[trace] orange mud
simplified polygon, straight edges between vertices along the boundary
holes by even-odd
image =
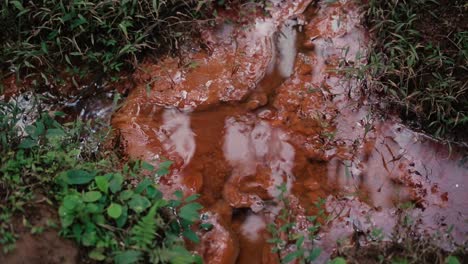
[[[453,235],[459,244],[467,239],[468,192],[464,191],[468,183],[468,171],[457,162],[462,158],[457,152],[449,153],[447,147],[407,128],[391,118],[384,120],[372,112],[370,99],[363,95],[357,84],[348,80],[337,70],[342,59],[355,66],[366,62],[358,58],[366,53],[368,37],[362,27],[359,7],[347,0],[330,3],[303,1],[274,1],[267,14],[251,12],[248,5],[238,14],[250,14],[246,17],[223,11],[219,14],[236,23],[221,22],[203,32],[203,47],[184,52],[183,59],[167,57],[157,62],[149,61],[142,64],[134,77],[136,84],[122,107],[113,117],[112,125],[119,130],[129,156],[145,160],[156,165],[166,158],[174,161],[171,174],[157,180],[166,196],[171,196],[175,190],[183,190],[186,195],[201,193],[200,201],[205,207],[209,222],[215,226],[212,231],[201,233],[202,242],[194,248],[209,263],[279,263],[279,257],[271,252],[271,247],[266,241],[269,237],[266,227],[268,223],[279,222],[277,216],[283,204],[277,198],[280,193],[277,186],[285,184],[290,210],[298,232],[303,232],[309,226],[304,216],[318,212],[313,205],[319,197],[326,199],[325,210],[334,219],[323,227],[316,242],[324,251],[320,261],[325,261],[334,249],[338,239],[349,237],[357,230],[367,231],[377,226],[389,237],[398,219],[398,206],[407,201],[415,202],[416,208],[409,211],[412,215],[421,217],[420,230],[430,234],[453,225]]]

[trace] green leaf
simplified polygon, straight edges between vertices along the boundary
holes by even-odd
[[[128,208],[127,206],[123,206],[122,209],[122,213],[119,218],[116,219],[117,226],[120,228],[122,228],[125,224],[127,222],[128,216]]]
[[[60,207],[59,208],[59,214],[61,222],[63,228],[66,228],[72,225],[74,221],[75,216],[74,212],[81,209],[83,203],[79,196],[75,194],[71,194],[73,195],[69,195],[65,196]]]
[[[457,257],[453,256],[448,256],[445,261],[446,264],[460,264],[460,262]]]
[[[96,249],[92,250],[92,251],[88,253],[88,257],[94,260],[101,261],[103,261],[106,257],[99,249]]]
[[[194,263],[198,262],[197,260],[197,256],[192,255],[188,250],[183,247],[179,246],[175,246],[171,248],[170,249],[171,255],[170,259],[170,263],[173,264],[181,264]]]
[[[88,183],[93,180],[95,175],[83,170],[80,170],[75,169],[67,171],[67,174],[65,178],[65,182],[68,184],[75,185],[85,184]]]
[[[108,191],[109,186],[109,182],[107,178],[108,177],[102,176],[98,176],[94,178],[97,186],[102,192],[107,193]]]
[[[198,244],[200,241],[200,240],[196,233],[191,230],[192,229],[188,229],[184,231],[182,235],[186,238],[193,242]]]
[[[65,136],[65,132],[61,129],[48,129],[46,135],[47,138],[60,137]]]
[[[23,140],[22,140],[18,147],[21,149],[29,149],[33,147],[37,146],[37,141],[32,139],[27,138]]]
[[[122,206],[118,204],[114,203],[111,203],[107,210],[107,214],[112,218],[116,219],[120,217],[122,213]]]
[[[112,193],[115,193],[121,190],[122,189],[122,185],[124,180],[123,176],[119,173],[114,173],[116,174],[113,174],[112,178],[109,184],[109,187]]]
[[[103,214],[94,214],[92,217],[94,223],[98,225],[104,225],[106,222],[106,220]]]
[[[174,163],[171,161],[165,161],[160,163],[158,169],[157,168],[156,174],[159,176],[163,176],[168,174],[169,172],[170,166]]]
[[[153,186],[155,185],[151,185],[146,188],[146,196],[151,199],[161,199],[163,196],[161,192],[162,191],[160,191]]]
[[[292,252],[288,254],[282,259],[281,263],[284,264],[291,262],[296,259],[301,257],[303,255],[303,251],[302,250],[299,250]]]
[[[181,190],[177,190],[174,192],[174,196],[180,200],[184,199],[183,198],[183,192]]]
[[[100,212],[101,212],[101,209],[97,204],[93,203],[90,203],[86,204],[85,208],[86,212],[93,214]]]
[[[137,263],[139,260],[142,254],[140,251],[132,250],[126,250],[128,251],[118,252],[117,252],[114,258],[115,263],[118,264],[128,264]]]
[[[11,2],[19,11],[23,11],[24,9],[24,8],[20,1],[11,1]]]
[[[191,203],[186,205],[185,205],[180,209],[179,216],[184,219],[188,221],[193,222],[199,219],[199,213],[198,211],[204,207],[198,203]]]
[[[122,192],[121,192],[119,196],[119,199],[123,201],[130,199],[134,194],[135,193],[131,190],[126,190]]]
[[[154,171],[155,167],[154,169],[154,166],[144,161],[143,160],[141,168],[148,171],[152,171],[150,172]]]
[[[76,208],[81,204],[82,204],[82,201],[78,195],[74,194],[70,194],[70,195],[65,196],[62,203],[63,207],[67,210],[72,210]]]
[[[84,233],[82,238],[82,242],[84,246],[92,246],[96,245],[97,240],[98,240],[96,231],[89,231]]]
[[[145,197],[142,196],[138,194],[135,194],[129,202],[128,204],[131,209],[138,213],[140,213],[147,209],[147,208],[151,206],[151,202]]]
[[[102,197],[102,194],[98,191],[90,191],[83,194],[83,201],[86,202],[94,202],[98,200]]]
[[[346,260],[344,258],[340,257],[337,257],[332,260],[327,263],[329,264],[346,264]]]
[[[152,185],[153,183],[148,179],[146,178],[138,184],[134,191],[135,191],[135,193],[139,194],[143,192],[147,187]]]
[[[319,248],[313,248],[308,257],[308,260],[311,261],[315,261],[321,253],[323,251]]]
[[[206,231],[209,231],[214,227],[213,224],[209,223],[202,223],[201,225],[200,223],[200,228],[201,228]]]
[[[63,117],[67,115],[63,112],[61,111],[55,111],[54,114],[55,117]]]
[[[200,196],[199,194],[194,194],[188,197],[184,200],[186,203],[189,203],[194,201],[198,199]]]

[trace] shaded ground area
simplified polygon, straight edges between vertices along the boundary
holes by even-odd
[[[24,209],[26,213],[22,216],[18,216],[10,223],[18,235],[19,239],[16,243],[16,249],[12,252],[8,254],[0,252],[0,262],[16,264],[25,263],[49,263],[53,264],[66,263],[79,263],[79,249],[72,241],[59,237],[57,228],[60,224],[55,208],[47,204],[45,199],[37,199],[33,204]]]

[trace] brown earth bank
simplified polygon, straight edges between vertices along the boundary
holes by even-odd
[[[39,263],[56,264],[65,264],[80,263],[79,250],[76,244],[69,240],[60,237],[58,232],[59,220],[56,210],[54,207],[46,203],[47,199],[43,198],[39,198],[32,202],[25,210],[25,214],[21,216],[15,216],[11,224],[19,238],[16,242],[14,251],[7,254],[0,250],[0,263],[17,264]],[[43,228],[43,231],[36,233],[32,232],[33,227]]]

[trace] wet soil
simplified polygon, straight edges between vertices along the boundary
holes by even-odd
[[[390,116],[384,119],[372,109],[373,102],[359,86],[338,70],[340,62],[358,65],[366,51],[368,36],[361,24],[361,11],[354,1],[318,2],[302,1],[274,1],[267,14],[259,13],[247,17],[220,11],[220,16],[236,22],[219,22],[214,28],[206,28],[202,35],[206,45],[185,51],[183,59],[170,57],[143,63],[134,77],[135,85],[121,109],[113,116],[112,125],[120,131],[125,151],[130,157],[142,159],[157,165],[166,158],[174,161],[171,174],[157,179],[165,195],[170,197],[175,190],[181,190],[187,195],[201,193],[200,202],[205,206],[208,219],[214,226],[212,231],[200,234],[202,242],[193,249],[201,254],[207,263],[279,263],[279,257],[271,253],[271,247],[266,241],[269,237],[266,227],[268,223],[274,223],[283,204],[278,199],[280,192],[277,187],[284,184],[298,232],[305,232],[308,225],[305,216],[317,213],[314,203],[320,198],[326,199],[325,208],[332,220],[325,223],[315,243],[325,250],[320,261],[325,261],[343,238],[351,238],[357,230],[365,233],[378,226],[388,238],[397,224],[402,205],[411,202],[417,206],[406,211],[419,220],[418,233],[430,234],[453,227],[452,235],[457,243],[464,243],[468,236],[468,193],[464,191],[468,183],[468,169],[461,161],[466,150],[454,149],[405,127],[398,118]]]
[[[5,254],[0,250],[0,263],[16,264],[37,263],[59,264],[64,263],[68,264],[79,263],[79,248],[71,241],[60,237],[57,228],[53,228],[49,223],[55,223],[55,225],[60,225],[58,217],[55,208],[47,204],[45,199],[38,199],[25,209],[25,214],[21,216],[18,215],[13,218],[12,225],[19,238],[16,242],[15,251]],[[43,227],[45,231],[35,234],[31,232],[31,226],[38,227]]]

